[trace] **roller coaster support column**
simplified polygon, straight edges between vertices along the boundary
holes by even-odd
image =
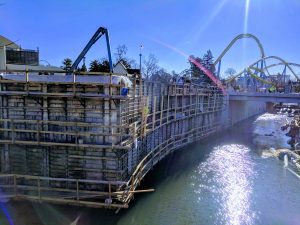
[[[284,79],[284,84],[286,81],[286,72],[287,66],[285,65],[284,69],[282,75],[283,73]]]
[[[220,60],[218,64],[218,69],[217,73],[218,79],[220,79],[220,75],[221,65],[222,60]]]
[[[263,78],[264,76],[263,70],[264,64],[263,60],[262,59],[260,67],[261,71],[260,73],[260,77]],[[260,63],[258,61],[257,65]],[[257,67],[258,67],[259,66],[257,66]]]

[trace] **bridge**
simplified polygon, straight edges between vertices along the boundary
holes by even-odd
[[[300,93],[271,93],[249,92],[229,92],[227,96],[227,108],[225,112],[223,121],[229,121],[224,125],[230,126],[250,117],[265,112],[274,112],[274,103],[293,103],[300,104]]]
[[[291,93],[287,94],[285,93],[263,93],[257,92],[253,93],[249,92],[241,93],[243,92],[230,92],[229,95],[229,100],[234,101],[256,101],[268,103],[270,102],[273,103],[295,103],[300,104],[300,93]]]

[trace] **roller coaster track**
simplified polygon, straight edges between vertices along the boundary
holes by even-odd
[[[231,48],[238,40],[246,38],[250,38],[254,40],[257,44],[260,50],[261,59],[265,57],[265,54],[263,46],[260,41],[257,37],[251,34],[241,34],[237,36],[229,43],[229,44],[221,54],[216,60],[214,63],[215,66],[219,63],[226,54]]]
[[[236,74],[225,82],[229,83],[234,79],[240,76],[246,71],[253,77],[251,70],[254,70],[259,72],[264,73],[270,68],[282,65],[286,66],[288,68],[298,81],[300,81],[299,77],[298,76],[293,69],[292,66],[300,67],[300,64],[295,63],[291,63],[287,62],[281,58],[277,56],[269,56],[260,59],[256,61],[249,66],[247,68]],[[275,59],[281,62],[278,63],[269,65],[268,67],[265,62],[265,61],[269,59]],[[256,65],[260,62],[262,62],[262,60],[265,64],[265,67],[261,69],[254,66]],[[262,78],[258,79],[257,76],[254,77],[255,78],[261,81],[261,82],[266,83]]]
[[[240,72],[234,75],[225,82],[227,83],[231,82],[234,79],[240,76],[244,73],[247,72],[249,75],[263,83],[269,84],[273,84],[270,82],[265,80],[261,77],[257,76],[256,73],[259,72],[262,74],[266,74],[270,76],[268,69],[274,67],[283,65],[290,70],[293,75],[297,80],[298,81],[300,81],[299,77],[298,76],[295,72],[292,67],[294,66],[296,67],[300,67],[300,64],[287,62],[281,58],[277,56],[265,56],[265,52],[263,46],[260,41],[257,37],[251,34],[240,34],[233,39],[220,55],[216,60],[214,63],[214,67],[215,66],[219,63],[218,74],[219,76],[221,64],[222,59],[238,40],[246,38],[250,38],[254,40],[257,44],[259,48],[260,52],[260,56],[261,58]],[[279,61],[279,63],[269,65],[265,62],[269,59],[274,59]],[[257,68],[257,67],[260,63],[261,67],[262,68]],[[253,69],[256,72],[252,72]]]
[[[272,64],[265,67],[264,70],[267,69],[274,67],[285,65],[284,66],[287,64],[280,62],[280,63]],[[300,64],[294,63],[288,63],[290,62],[286,63],[290,66],[299,67],[300,69]]]

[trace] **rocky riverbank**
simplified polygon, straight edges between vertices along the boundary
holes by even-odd
[[[296,143],[300,142],[299,131],[300,120],[299,116],[296,116],[292,119],[285,114],[274,114],[266,113],[256,119],[255,123],[254,138],[255,143],[261,151],[261,156],[266,158],[271,157],[275,157],[281,160],[284,160],[284,156],[287,155],[290,163],[294,165],[299,169],[300,167],[300,154],[294,151]],[[298,150],[300,146],[296,146]]]
[[[292,149],[298,149],[296,144],[300,142],[300,117],[299,115],[295,115],[295,116],[291,121],[287,123],[283,126],[280,128],[284,131],[289,129],[288,133],[286,135],[291,138],[288,144],[290,144]],[[300,148],[300,145],[299,146]]]

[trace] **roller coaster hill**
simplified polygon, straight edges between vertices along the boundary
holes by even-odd
[[[260,55],[259,59],[248,66],[241,71],[224,80],[224,84],[229,91],[254,92],[282,92],[286,93],[295,92],[300,92],[300,88],[299,77],[296,72],[294,68],[300,68],[300,64],[288,62],[280,57],[276,56],[266,56],[263,46],[260,41],[257,37],[251,34],[240,34],[234,38],[216,60],[214,63],[217,69],[217,74],[219,78],[222,64],[222,60],[226,55],[226,54],[234,45],[238,40],[247,38],[252,39],[256,42]]]

